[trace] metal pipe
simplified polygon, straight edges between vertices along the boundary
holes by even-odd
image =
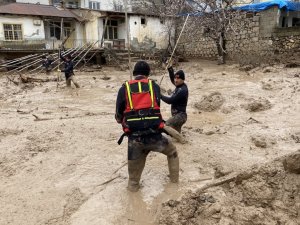
[[[1,65],[0,66],[1,67],[12,67],[10,66],[6,66],[8,65],[17,63],[23,60],[25,60],[35,56],[39,54],[32,54],[34,55],[29,55],[19,58],[12,60],[11,61],[7,63],[7,62]]]
[[[91,46],[86,52],[83,56],[74,66],[74,69],[79,63],[87,54],[94,46],[95,44],[99,42],[99,40],[98,40],[94,42]]]
[[[38,66],[39,67],[32,69],[34,70],[29,71],[29,73],[30,73],[42,67],[44,65],[42,65]],[[58,55],[58,59],[57,59],[53,62],[51,63],[54,63],[59,60],[59,57],[61,56]],[[70,53],[72,49],[70,49],[66,52],[66,55],[69,50]],[[59,54],[57,53],[53,53],[55,54],[51,54],[53,55]],[[41,71],[40,69],[39,73]]]
[[[81,49],[84,48],[85,45],[88,45],[86,44],[83,45],[83,46],[78,49],[73,53],[72,52],[72,56],[76,53]],[[59,67],[63,62],[59,63],[56,67],[52,68],[55,69]],[[65,53],[62,54],[67,55]],[[78,54],[80,54],[83,52],[81,51],[82,52]]]
[[[6,73],[10,73],[16,71],[18,71],[21,67],[22,71],[24,67],[28,66],[28,64],[28,63],[24,65],[22,65],[12,70],[6,72]],[[33,60],[32,59],[36,59],[46,54],[41,54],[43,55],[39,55],[29,59]],[[30,65],[32,65],[32,62],[36,62],[38,60],[34,60],[35,61],[31,61],[29,64]]]

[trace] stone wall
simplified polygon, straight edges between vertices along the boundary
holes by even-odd
[[[247,13],[240,15],[241,19],[238,27],[233,33],[232,31],[226,34],[226,43],[227,59],[233,60],[243,64],[252,64],[269,63],[286,60],[297,56],[300,52],[300,27],[279,28],[278,25],[279,20],[278,7],[273,7],[267,10],[257,13]],[[178,51],[182,54],[188,57],[199,57],[204,58],[217,59],[217,51],[215,43],[199,27],[199,30],[191,35],[187,32],[183,33],[178,46]],[[190,18],[192,24],[194,19],[195,18]]]

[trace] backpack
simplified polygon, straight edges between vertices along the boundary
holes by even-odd
[[[153,87],[153,81],[149,79],[142,79],[140,80],[132,80],[125,82],[126,107],[124,113],[124,117],[122,123],[123,129],[126,134],[148,135],[147,134],[160,132],[160,130],[164,127],[164,123],[161,115],[160,108],[157,102]]]

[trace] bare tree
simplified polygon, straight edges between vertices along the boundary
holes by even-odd
[[[236,4],[235,0],[197,0],[193,1],[189,0],[188,2],[190,6],[192,16],[195,16],[193,20],[193,24],[186,29],[190,29],[188,32],[192,33],[197,30],[202,29],[203,34],[211,38],[215,42],[218,54],[218,64],[225,64],[226,46],[226,35],[230,32],[237,32],[237,29],[240,28],[239,24],[241,20],[241,12],[233,8]],[[198,29],[195,28],[198,27]]]
[[[175,41],[171,41],[171,32],[174,27],[177,33],[184,20],[180,20],[176,16],[180,15],[183,16],[189,14],[193,17],[189,21],[185,32],[188,33],[190,38],[194,38],[196,33],[202,32],[204,36],[210,37],[215,43],[218,54],[218,63],[221,64],[225,63],[226,47],[226,35],[230,32],[237,32],[237,30],[240,26],[239,24],[241,20],[240,12],[233,8],[237,5],[236,0],[160,0],[141,0],[136,8],[141,12],[146,9],[147,13],[152,12],[158,15],[163,19],[167,18],[172,18],[173,21],[171,27],[168,28],[169,34],[169,46]],[[176,32],[174,37],[178,36]]]

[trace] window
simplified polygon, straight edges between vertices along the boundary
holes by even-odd
[[[292,18],[292,26],[294,27],[295,26],[299,27],[300,25],[300,18]]]
[[[50,37],[54,37],[58,40],[62,39],[61,38],[61,23],[59,22],[50,22]],[[65,22],[64,25],[64,36],[67,37],[71,34],[71,23],[69,22]]]
[[[91,9],[100,10],[100,2],[93,1],[89,1],[89,8]]]
[[[5,41],[6,40],[21,40],[23,39],[22,30],[22,25],[20,24],[3,24],[4,30]]]
[[[142,25],[146,25],[146,19],[145,18],[141,18],[141,23]]]
[[[116,20],[109,20],[107,21],[107,25],[104,35],[104,39],[112,40],[114,39],[118,39],[118,21]],[[103,20],[103,24],[105,24],[105,20]]]

